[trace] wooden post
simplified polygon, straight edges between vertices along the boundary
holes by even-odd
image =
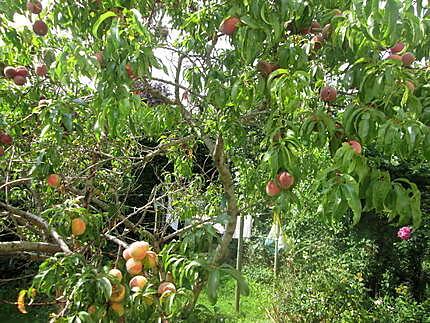
[[[275,237],[276,235],[275,246],[274,265],[274,273],[276,278],[278,273],[279,254],[279,236],[280,226],[279,222],[281,221],[277,221],[277,223],[275,223],[276,227],[274,228],[276,228],[275,233],[276,231]]]
[[[244,220],[243,216],[239,216],[239,234],[238,238],[237,255],[236,269],[240,272],[241,272],[242,268],[242,263],[243,243],[243,232]],[[235,301],[235,308],[238,313],[240,310],[240,290],[238,282],[236,286]]]

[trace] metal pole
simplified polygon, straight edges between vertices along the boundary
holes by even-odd
[[[243,232],[244,220],[243,216],[239,216],[239,235],[238,239],[237,256],[236,268],[240,273],[242,269],[242,263],[243,243]],[[238,282],[236,286],[235,301],[235,308],[238,313],[240,310],[240,292],[239,285]]]

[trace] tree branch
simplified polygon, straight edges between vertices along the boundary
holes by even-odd
[[[0,242],[0,254],[13,254],[21,252],[30,252],[45,253],[52,254],[63,251],[58,245],[49,243],[41,242],[17,241],[13,241],[11,242]]]
[[[207,219],[194,223],[193,223],[178,230],[168,235],[163,237],[160,239],[160,243],[163,243],[175,237],[175,236],[183,234],[183,233],[192,229],[199,225],[210,222],[211,220],[212,219]]]
[[[236,227],[237,219],[240,212],[237,205],[237,199],[234,190],[232,175],[225,161],[223,137],[220,134],[217,139],[213,155],[213,158],[220,175],[220,179],[223,184],[224,192],[227,202],[227,211],[229,218],[226,229],[224,233],[221,241],[216,250],[214,258],[214,263],[220,263],[225,257],[227,253],[228,247],[232,239]]]
[[[116,243],[118,245],[125,249],[128,248],[128,244],[125,242],[116,237],[106,233],[106,234],[103,235],[107,238],[107,239],[112,241]]]
[[[48,223],[42,218],[29,212],[23,211],[10,205],[0,202],[0,207],[14,214],[19,216],[23,219],[35,225],[41,229],[46,235],[51,237],[53,241],[57,243],[61,250],[67,254],[71,254],[71,251],[67,245],[56,231],[50,227]]]

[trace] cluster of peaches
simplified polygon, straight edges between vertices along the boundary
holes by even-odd
[[[144,241],[139,241],[133,243],[123,251],[123,256],[126,261],[126,271],[132,276],[128,284],[132,292],[137,292],[144,289],[148,283],[148,279],[146,273],[143,272],[144,269],[153,269],[157,266],[158,262],[157,254],[153,251],[149,250],[149,244]],[[123,316],[125,311],[123,303],[126,296],[126,287],[122,283],[124,279],[123,274],[119,269],[114,268],[109,271],[109,274],[115,278],[110,299],[110,309],[119,315],[117,316]],[[167,296],[176,292],[176,287],[172,282],[164,281],[158,287],[158,295],[163,296]],[[88,313],[92,314],[96,312],[96,309],[95,305],[91,305],[88,309]],[[150,305],[153,301],[149,298],[144,301]]]
[[[6,66],[3,71],[5,77],[9,79],[12,79],[15,84],[19,86],[21,86],[25,85],[30,74],[27,68],[23,66],[16,67],[10,66]],[[35,74],[40,77],[44,77],[47,75],[48,71],[47,67],[45,64],[41,63],[35,66]]]
[[[36,20],[33,25],[33,30],[37,35],[41,36],[45,36],[48,32],[48,27],[44,21],[40,20]],[[42,11],[43,7],[40,1],[29,1],[27,4],[27,9],[33,14],[39,15]]]

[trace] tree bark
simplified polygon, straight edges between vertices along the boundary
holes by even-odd
[[[0,242],[0,255],[7,254],[14,254],[22,252],[30,252],[43,253],[52,254],[63,251],[58,245],[49,243],[41,242],[17,241],[13,241],[11,242]]]
[[[219,135],[217,139],[213,155],[216,166],[220,175],[220,179],[223,185],[225,195],[227,202],[227,211],[229,218],[226,229],[223,235],[222,239],[215,252],[214,263],[220,264],[227,255],[228,247],[232,239],[237,223],[237,217],[239,216],[240,212],[237,205],[237,199],[235,194],[232,175],[225,161],[224,150],[224,143],[221,135]]]
[[[42,218],[29,212],[23,211],[10,205],[0,202],[0,207],[14,214],[19,216],[26,221],[31,223],[38,227],[58,245],[61,249],[61,250],[67,254],[71,254],[71,251],[67,245],[56,231],[50,227],[50,225]]]

